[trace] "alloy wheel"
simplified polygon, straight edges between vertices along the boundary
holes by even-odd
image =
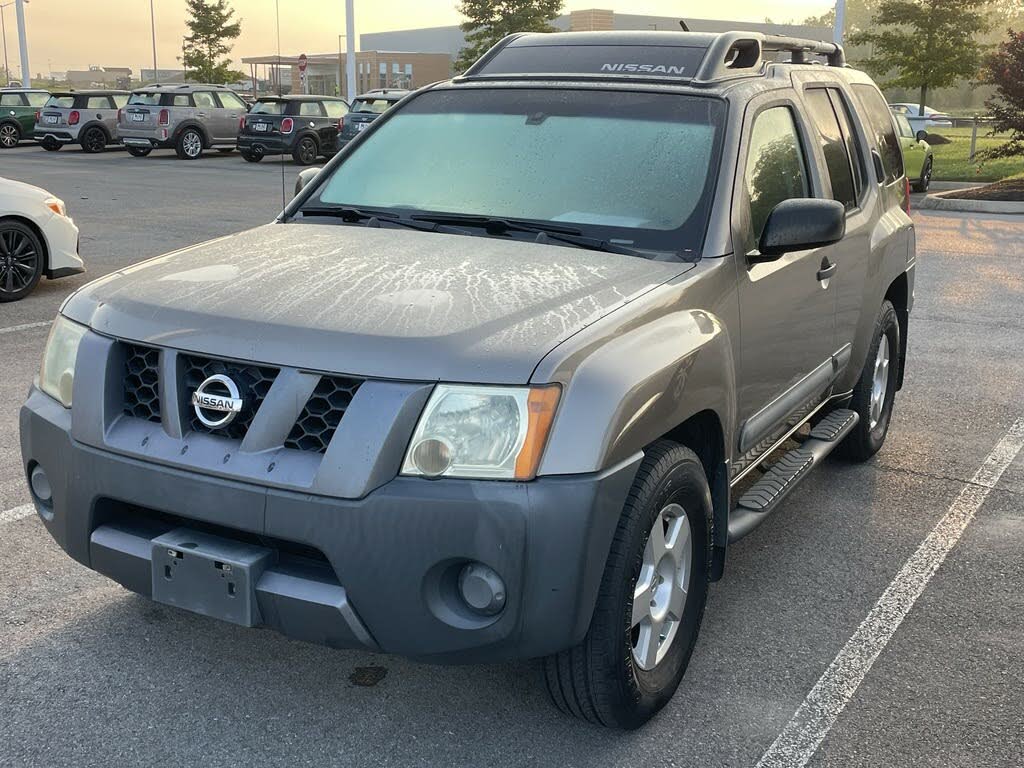
[[[656,517],[643,554],[643,561],[634,591],[630,629],[633,660],[643,670],[653,670],[670,650],[682,620],[691,579],[692,563],[692,536],[688,518],[681,505],[673,503],[663,508]]]
[[[94,153],[102,152],[106,146],[106,142],[105,135],[98,129],[92,129],[85,135],[85,144],[87,151]]]
[[[38,255],[32,240],[24,233],[15,229],[0,230],[0,293],[13,294],[23,290],[31,284],[37,268]]]
[[[19,133],[17,128],[9,124],[0,126],[0,147],[7,148],[12,148],[18,145],[19,139]]]
[[[316,161],[316,148],[312,140],[304,139],[299,146],[300,161],[305,165],[309,165]]]
[[[880,338],[874,368],[873,379],[870,402],[870,414],[869,429],[874,430],[882,418],[888,387],[889,376],[890,350],[888,335],[883,333]]]
[[[202,141],[200,137],[197,133],[190,131],[183,137],[183,145],[185,153],[191,158],[198,157],[202,151]]]

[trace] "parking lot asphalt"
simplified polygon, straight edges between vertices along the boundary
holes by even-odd
[[[549,706],[534,663],[441,668],[357,651],[337,651],[285,639],[269,631],[247,630],[150,603],[69,560],[30,512],[17,443],[17,411],[38,365],[49,321],[66,295],[88,278],[46,283],[24,302],[0,309],[0,766],[223,765],[470,766],[755,766],[922,766],[1024,766],[1024,458],[1012,429],[1024,415],[1024,219],[916,212],[919,262],[907,375],[887,444],[874,460],[859,466],[830,461],[796,490],[772,519],[731,550],[724,580],[714,585],[691,667],[673,702],[650,724],[634,734],[604,731],[564,717]],[[82,250],[91,278],[181,246],[267,222],[281,206],[280,169],[269,162],[252,167],[233,154],[184,163],[163,152],[139,160],[119,151],[92,157],[69,149],[53,155],[25,147],[0,154],[0,175],[40,185],[63,198],[83,231]],[[859,687],[840,684],[811,716],[831,727],[808,753],[772,748],[778,737],[803,726],[792,718],[817,683],[850,668],[863,670]],[[907,604],[906,566],[921,557],[920,596]],[[907,607],[904,620],[885,601],[894,595]],[[918,549],[927,539],[949,549],[944,561],[931,545]],[[286,166],[286,189],[291,190],[297,168]]]

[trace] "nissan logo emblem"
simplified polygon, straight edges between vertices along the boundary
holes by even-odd
[[[195,413],[202,424],[212,429],[224,427],[231,423],[242,409],[244,404],[237,385],[227,375],[215,374],[204,380],[192,395],[191,400]]]

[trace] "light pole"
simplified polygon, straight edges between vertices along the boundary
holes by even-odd
[[[151,20],[152,49],[153,59],[153,80],[158,83],[159,79],[157,65],[157,55],[155,29],[155,21],[154,0],[150,0]]]
[[[834,33],[833,38],[836,45],[843,45],[846,10],[846,0],[836,0],[835,9],[835,16]]]
[[[6,38],[6,33],[4,17],[4,9],[9,6],[14,4],[13,0],[0,5],[0,33],[2,33],[3,43],[4,69],[6,85],[10,85],[10,71],[8,63],[8,58]]]
[[[356,71],[355,67],[356,49],[354,15],[354,0],[346,0],[346,58],[347,92],[346,97],[350,104],[356,95]]]
[[[31,87],[31,75],[29,63],[27,37],[25,23],[24,6],[29,0],[15,0],[15,4],[20,47],[20,55],[22,75],[22,83],[23,87]]]

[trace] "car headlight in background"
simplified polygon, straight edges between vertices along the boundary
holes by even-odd
[[[59,315],[52,326],[45,350],[39,378],[39,385],[41,390],[57,400],[65,407],[71,407],[75,364],[80,343],[87,328]]]
[[[537,387],[509,387],[454,385],[441,384],[436,387],[419,420],[402,467],[402,474],[426,477],[453,477],[487,479],[530,480],[535,476],[560,395],[560,387],[556,385]]]
[[[56,214],[63,217],[67,217],[66,207],[65,202],[55,197],[51,197],[44,200],[44,205]]]

